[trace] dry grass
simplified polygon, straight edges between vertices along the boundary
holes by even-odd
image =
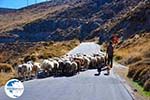
[[[30,49],[31,51],[31,53],[26,55],[27,56],[31,55],[30,56],[30,58],[35,58],[36,60],[41,59],[45,59],[53,57],[57,57],[61,56],[65,54],[69,51],[75,47],[79,44],[79,41],[77,40],[71,40],[73,41],[68,41],[53,43],[45,43],[39,44],[42,46],[37,45],[36,47]]]
[[[128,40],[124,43],[122,44],[121,48],[120,48],[115,51],[115,55],[120,57],[123,58],[122,61],[119,62],[123,62],[121,63],[128,65],[136,62],[141,60],[146,57],[150,57],[149,55],[150,47],[150,41],[149,36],[150,36],[149,33],[145,33],[148,34],[148,35],[147,35],[143,37],[141,37],[137,39],[133,38]]]
[[[9,64],[4,63],[0,63],[0,72],[6,72],[6,73],[10,72],[14,72],[14,71],[11,65]]]
[[[4,63],[0,63],[0,86],[3,86],[7,81],[15,76],[15,72],[11,65],[9,64]]]
[[[79,44],[79,41],[77,40],[73,40],[69,41],[65,41],[59,42],[52,43],[54,42],[45,42],[29,43],[25,43],[21,44],[19,43],[3,44],[0,45],[0,63],[10,63],[8,64],[20,63],[20,61],[31,59],[35,59],[35,61],[38,57],[39,59],[43,57],[44,58],[46,58],[51,57],[64,55],[65,53],[72,49]]]
[[[13,73],[0,73],[0,87],[6,84],[7,81],[15,76],[15,74]]]

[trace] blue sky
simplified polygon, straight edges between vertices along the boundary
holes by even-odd
[[[25,7],[27,4],[27,0],[4,0],[0,0],[0,8],[13,8],[17,9],[23,7]],[[35,0],[28,0],[29,1],[29,5],[36,3],[35,2]],[[42,2],[47,0],[37,0],[37,2]]]

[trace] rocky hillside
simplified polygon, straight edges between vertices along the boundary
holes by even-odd
[[[138,34],[146,32],[150,32],[150,26],[149,28],[150,24],[150,2],[147,0],[143,1],[141,1],[135,6],[131,6],[127,9],[123,11],[117,15],[113,17],[114,18],[108,20],[103,24],[101,24],[103,25],[92,32],[92,35],[99,33],[100,33],[99,35],[103,38],[105,39],[102,39],[106,41],[110,39],[110,36],[112,36],[112,34],[116,34],[124,40],[128,39],[130,37],[135,36],[133,35]]]
[[[75,38],[82,40],[89,39],[96,37],[105,33],[109,34],[108,35],[108,39],[110,35],[109,33],[114,33],[119,31],[122,29],[130,27],[131,24],[128,25],[126,24],[128,19],[127,14],[126,17],[127,19],[124,18],[125,14],[130,13],[132,13],[132,10],[139,5],[141,4],[138,4],[145,1],[143,0],[130,0],[130,2],[127,0],[54,0],[50,1],[34,5],[20,9],[13,13],[11,13],[5,14],[0,16],[0,34],[3,36],[0,42],[3,42],[8,40],[13,41],[41,41],[45,40],[47,41],[52,40],[56,41],[69,40]],[[127,38],[135,32],[127,32],[124,30],[122,31],[127,34]],[[149,23],[145,24],[149,26]],[[135,22],[135,26],[137,25]],[[138,28],[138,30],[142,30],[140,29]],[[148,4],[148,2],[145,3]],[[136,30],[135,33],[137,33]],[[150,7],[146,8],[147,9]],[[11,17],[8,16],[13,16]],[[148,30],[150,29],[145,29]],[[5,35],[7,34],[8,36]]]
[[[115,33],[119,33],[117,34],[121,33],[124,39],[127,39],[129,37],[139,33],[150,32],[150,26],[149,28],[150,22],[150,2],[146,1],[145,2],[141,1],[140,3],[129,12],[127,12],[121,20],[119,20],[116,24],[111,27],[109,32],[111,33],[109,34]]]

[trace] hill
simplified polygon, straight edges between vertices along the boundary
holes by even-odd
[[[131,0],[130,2],[127,0],[61,0],[57,0],[55,1],[50,1],[34,5],[20,9],[13,13],[10,13],[0,16],[1,20],[0,25],[0,34],[2,35],[9,34],[17,36],[13,38],[15,42],[16,41],[40,41],[44,40],[47,41],[52,40],[56,41],[69,40],[75,38],[77,38],[81,40],[89,39],[104,33],[103,31],[105,27],[101,27],[107,25],[109,21],[116,18],[120,15],[126,14],[128,11],[135,7],[139,4],[141,0]],[[111,34],[114,31],[112,30]],[[119,19],[116,21],[120,21]],[[7,38],[5,39],[9,39],[11,38]],[[8,16],[13,16],[11,17]],[[110,28],[109,26],[108,29]]]
[[[119,13],[111,19],[107,20],[108,21],[103,24],[102,25],[102,26],[97,28],[96,30],[92,31],[92,35],[91,36],[99,33],[99,36],[106,39],[104,40],[107,41],[108,41],[113,34],[115,34],[122,38],[124,40],[125,40],[135,35],[136,34],[138,34],[146,32],[150,32],[150,26],[149,28],[150,22],[150,15],[149,11],[150,7],[150,2],[147,0],[143,1],[138,2],[138,4],[134,6],[129,6],[129,8],[128,8],[123,11]],[[102,42],[104,42],[103,40]]]

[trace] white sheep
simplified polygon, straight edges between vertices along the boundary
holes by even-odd
[[[48,76],[52,73],[52,69],[54,68],[54,62],[46,59],[47,60],[43,60],[43,62],[41,64],[41,68],[46,71]]]
[[[20,65],[18,65],[18,74],[19,78],[21,73],[21,76],[25,79],[27,78],[25,77],[31,78],[31,73],[33,65],[32,63],[28,62]]]

